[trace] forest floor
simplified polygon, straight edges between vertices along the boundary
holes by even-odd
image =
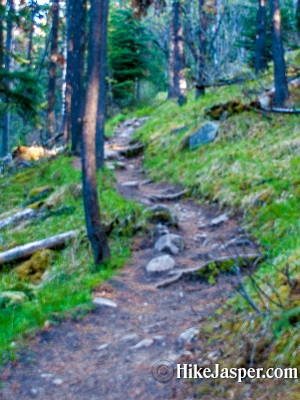
[[[188,394],[186,382],[171,377],[170,365],[185,362],[196,362],[210,365],[211,361],[207,353],[216,349],[204,348],[206,342],[199,335],[199,328],[206,325],[205,318],[215,312],[233,294],[232,277],[223,275],[213,286],[202,279],[182,280],[165,288],[157,289],[155,285],[166,277],[163,273],[149,273],[145,268],[149,261],[163,254],[154,248],[154,243],[166,229],[159,224],[149,226],[149,234],[137,236],[134,242],[131,259],[117,275],[94,290],[94,298],[105,298],[116,303],[117,307],[99,305],[81,321],[66,320],[58,326],[48,325],[32,339],[17,361],[3,370],[1,376],[3,384],[0,394],[2,400],[52,399],[59,400],[110,399],[184,399],[195,398]],[[182,236],[186,245],[178,255],[172,256],[176,262],[176,267],[193,267],[211,258],[229,254],[226,250],[222,250],[222,244],[241,235],[237,218],[231,218],[211,228],[210,222],[221,214],[216,207],[185,198],[169,201],[154,201],[153,194],[177,193],[181,189],[163,182],[151,182],[142,168],[142,155],[126,160],[118,160],[125,163],[125,168],[116,170],[117,185],[122,196],[149,206],[164,204],[178,217],[178,228],[170,228],[170,232]],[[128,124],[123,124],[117,135],[107,145],[108,153],[126,147],[130,142],[135,130]],[[242,250],[251,253],[255,252],[256,245],[250,244]],[[169,370],[158,370],[157,366],[165,362]],[[167,375],[167,383],[158,382]],[[240,252],[242,247],[238,247],[230,252]],[[76,169],[80,164],[78,159],[74,164]]]

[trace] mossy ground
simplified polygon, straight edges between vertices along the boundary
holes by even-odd
[[[273,366],[300,366],[300,349],[299,318],[288,318],[287,313],[299,315],[300,293],[291,299],[289,285],[281,272],[289,265],[294,278],[300,276],[300,192],[299,188],[300,178],[300,144],[299,140],[300,126],[299,115],[268,114],[264,115],[254,111],[246,111],[231,117],[221,123],[220,132],[216,141],[192,151],[183,148],[182,142],[206,121],[204,109],[234,99],[247,103],[263,90],[257,82],[248,82],[243,86],[233,86],[208,90],[206,95],[197,101],[194,100],[194,92],[189,94],[188,103],[179,108],[175,101],[164,102],[154,109],[140,110],[139,115],[151,115],[149,121],[137,132],[136,137],[146,144],[145,161],[144,166],[155,180],[163,180],[184,185],[196,199],[218,203],[221,210],[225,206],[241,211],[244,216],[245,228],[258,239],[263,247],[266,257],[256,273],[255,278],[270,297],[276,300],[278,296],[284,307],[278,307],[270,301],[266,301],[271,315],[231,328],[225,324],[220,333],[220,337],[228,336],[228,330],[232,332],[234,339],[229,346],[234,346],[241,343],[245,334],[261,334],[263,327],[267,326],[266,336],[272,339],[272,345],[268,344],[264,362]],[[236,297],[227,306],[240,318],[251,315],[253,311],[243,299]],[[264,312],[267,307],[260,300],[258,295],[248,281],[247,288]],[[264,83],[271,86],[272,78],[270,74],[264,77]],[[292,98],[300,100],[298,93],[292,93]],[[225,309],[219,312],[225,315]]]
[[[86,307],[90,302],[92,289],[103,280],[109,278],[117,268],[121,267],[129,256],[132,233],[131,226],[126,225],[126,231],[117,230],[113,231],[110,237],[110,243],[112,254],[111,262],[102,267],[95,267],[90,245],[85,235],[85,224],[82,195],[77,191],[81,181],[81,172],[72,167],[73,158],[62,156],[54,160],[39,163],[35,166],[17,174],[1,179],[0,204],[0,215],[22,205],[32,194],[35,189],[51,185],[54,192],[52,196],[63,187],[68,188],[50,208],[49,213],[37,220],[33,220],[25,224],[21,223],[15,227],[8,227],[0,233],[2,251],[14,246],[27,243],[71,230],[76,229],[82,229],[82,234],[72,244],[60,250],[51,253],[51,257],[47,257],[48,263],[45,279],[39,280],[41,271],[37,270],[33,280],[35,284],[32,289],[32,276],[27,279],[20,275],[20,269],[15,268],[18,264],[3,267],[0,273],[0,292],[12,290],[25,292],[30,285],[33,294],[28,302],[16,307],[10,307],[0,310],[0,363],[14,356],[15,352],[14,342],[25,332],[31,331],[43,325],[46,320],[51,320],[76,307]],[[114,178],[111,171],[106,170],[98,174],[98,184],[101,208],[104,221],[108,223],[117,216],[120,221],[130,220],[134,221],[140,212],[139,208],[132,203],[124,200],[117,192],[114,187]],[[48,211],[47,198],[42,206]],[[32,263],[26,263],[25,267],[32,270]],[[47,267],[42,263],[41,268]]]

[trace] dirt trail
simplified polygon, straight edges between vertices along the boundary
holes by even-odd
[[[221,278],[215,286],[196,280],[184,280],[163,289],[156,289],[154,285],[162,279],[164,275],[150,274],[144,269],[151,259],[162,254],[153,248],[159,236],[158,231],[166,228],[158,227],[152,236],[136,239],[131,260],[118,275],[95,290],[94,297],[104,297],[116,303],[118,308],[99,306],[80,322],[67,321],[58,326],[52,326],[40,332],[30,344],[29,348],[14,365],[6,368],[2,374],[3,386],[0,398],[7,400],[27,399],[54,400],[87,400],[98,399],[109,400],[132,399],[150,400],[159,399],[185,399],[192,398],[185,394],[185,383],[174,378],[165,383],[158,382],[153,375],[161,374],[159,380],[171,371],[165,369],[157,371],[153,366],[165,361],[176,364],[181,361],[195,360],[195,354],[199,354],[203,345],[200,338],[193,340],[193,334],[187,329],[196,328],[205,323],[203,317],[215,311],[232,292],[228,277]],[[146,204],[166,204],[179,218],[179,228],[169,230],[182,236],[185,242],[185,249],[174,257],[177,267],[193,267],[210,257],[227,254],[221,248],[222,243],[240,235],[236,219],[230,219],[215,227],[209,227],[210,221],[221,214],[215,207],[197,204],[191,199],[151,203],[149,196],[159,193],[175,193],[178,189],[167,184],[146,182],[142,185],[137,184],[148,179],[142,169],[141,155],[131,159],[120,160],[126,164],[125,169],[117,170],[118,188],[125,197],[142,201]],[[109,158],[115,158],[114,152],[128,145],[135,129],[142,123],[134,120],[121,124],[118,135],[107,146],[107,154]],[[254,245],[248,244],[246,251],[253,252]],[[183,332],[191,338],[178,339]]]

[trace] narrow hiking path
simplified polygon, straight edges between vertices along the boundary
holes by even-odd
[[[168,231],[183,237],[185,248],[176,255],[172,255],[178,268],[193,267],[210,258],[228,254],[222,244],[240,236],[238,221],[232,218],[216,221],[213,227],[210,222],[221,214],[216,207],[196,203],[193,199],[155,200],[155,194],[164,195],[177,192],[181,189],[162,182],[152,183],[143,169],[141,154],[127,160],[119,154],[130,142],[134,132],[145,120],[131,120],[121,124],[117,136],[107,144],[106,153],[111,169],[117,161],[120,168],[116,170],[117,183],[120,193],[127,198],[140,201],[148,207],[163,203],[178,220],[178,227],[168,228],[160,224],[151,226],[152,234],[136,237],[130,261],[114,278],[100,285],[94,292],[94,298],[105,298],[115,303],[117,307],[99,305],[80,322],[66,321],[58,326],[47,326],[30,341],[29,346],[14,364],[5,368],[2,374],[3,386],[0,395],[2,400],[33,399],[47,400],[100,399],[110,400],[129,399],[188,399],[184,382],[172,379],[165,383],[157,381],[157,373],[163,380],[166,370],[157,371],[151,368],[163,361],[172,363],[197,360],[204,346],[200,336],[195,340],[199,326],[206,323],[204,317],[214,312],[233,293],[229,277],[221,277],[215,286],[199,280],[183,280],[159,290],[154,286],[166,276],[161,273],[149,273],[145,267],[152,258],[166,254],[154,248],[155,242]],[[256,245],[244,240],[243,252],[253,253]],[[241,247],[237,247],[234,251],[241,252]],[[75,167],[80,166],[77,159]]]

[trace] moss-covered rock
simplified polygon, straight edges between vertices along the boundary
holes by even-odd
[[[16,291],[3,291],[5,292],[0,292],[0,309],[2,309],[19,305],[24,303],[28,301],[29,300],[25,293]]]
[[[143,213],[148,221],[152,223],[161,223],[165,224],[169,226],[177,227],[178,225],[178,219],[174,212],[168,207],[162,204],[159,204],[152,207],[147,208]]]
[[[24,262],[15,269],[15,272],[19,275],[20,279],[28,279],[32,282],[37,282],[39,281],[49,265],[51,265],[54,258],[54,252],[50,250],[43,250],[38,252],[37,252],[28,260]]]
[[[52,191],[53,191],[53,187],[49,186],[41,186],[43,187],[39,187],[32,189],[29,193],[29,198],[32,198],[42,194],[45,195],[46,195]]]
[[[69,184],[64,186],[63,186],[56,191],[51,195],[49,197],[45,202],[45,205],[50,208],[61,204],[64,203],[67,198],[71,197],[75,199],[79,199],[82,195],[82,184],[77,182],[73,182]]]

